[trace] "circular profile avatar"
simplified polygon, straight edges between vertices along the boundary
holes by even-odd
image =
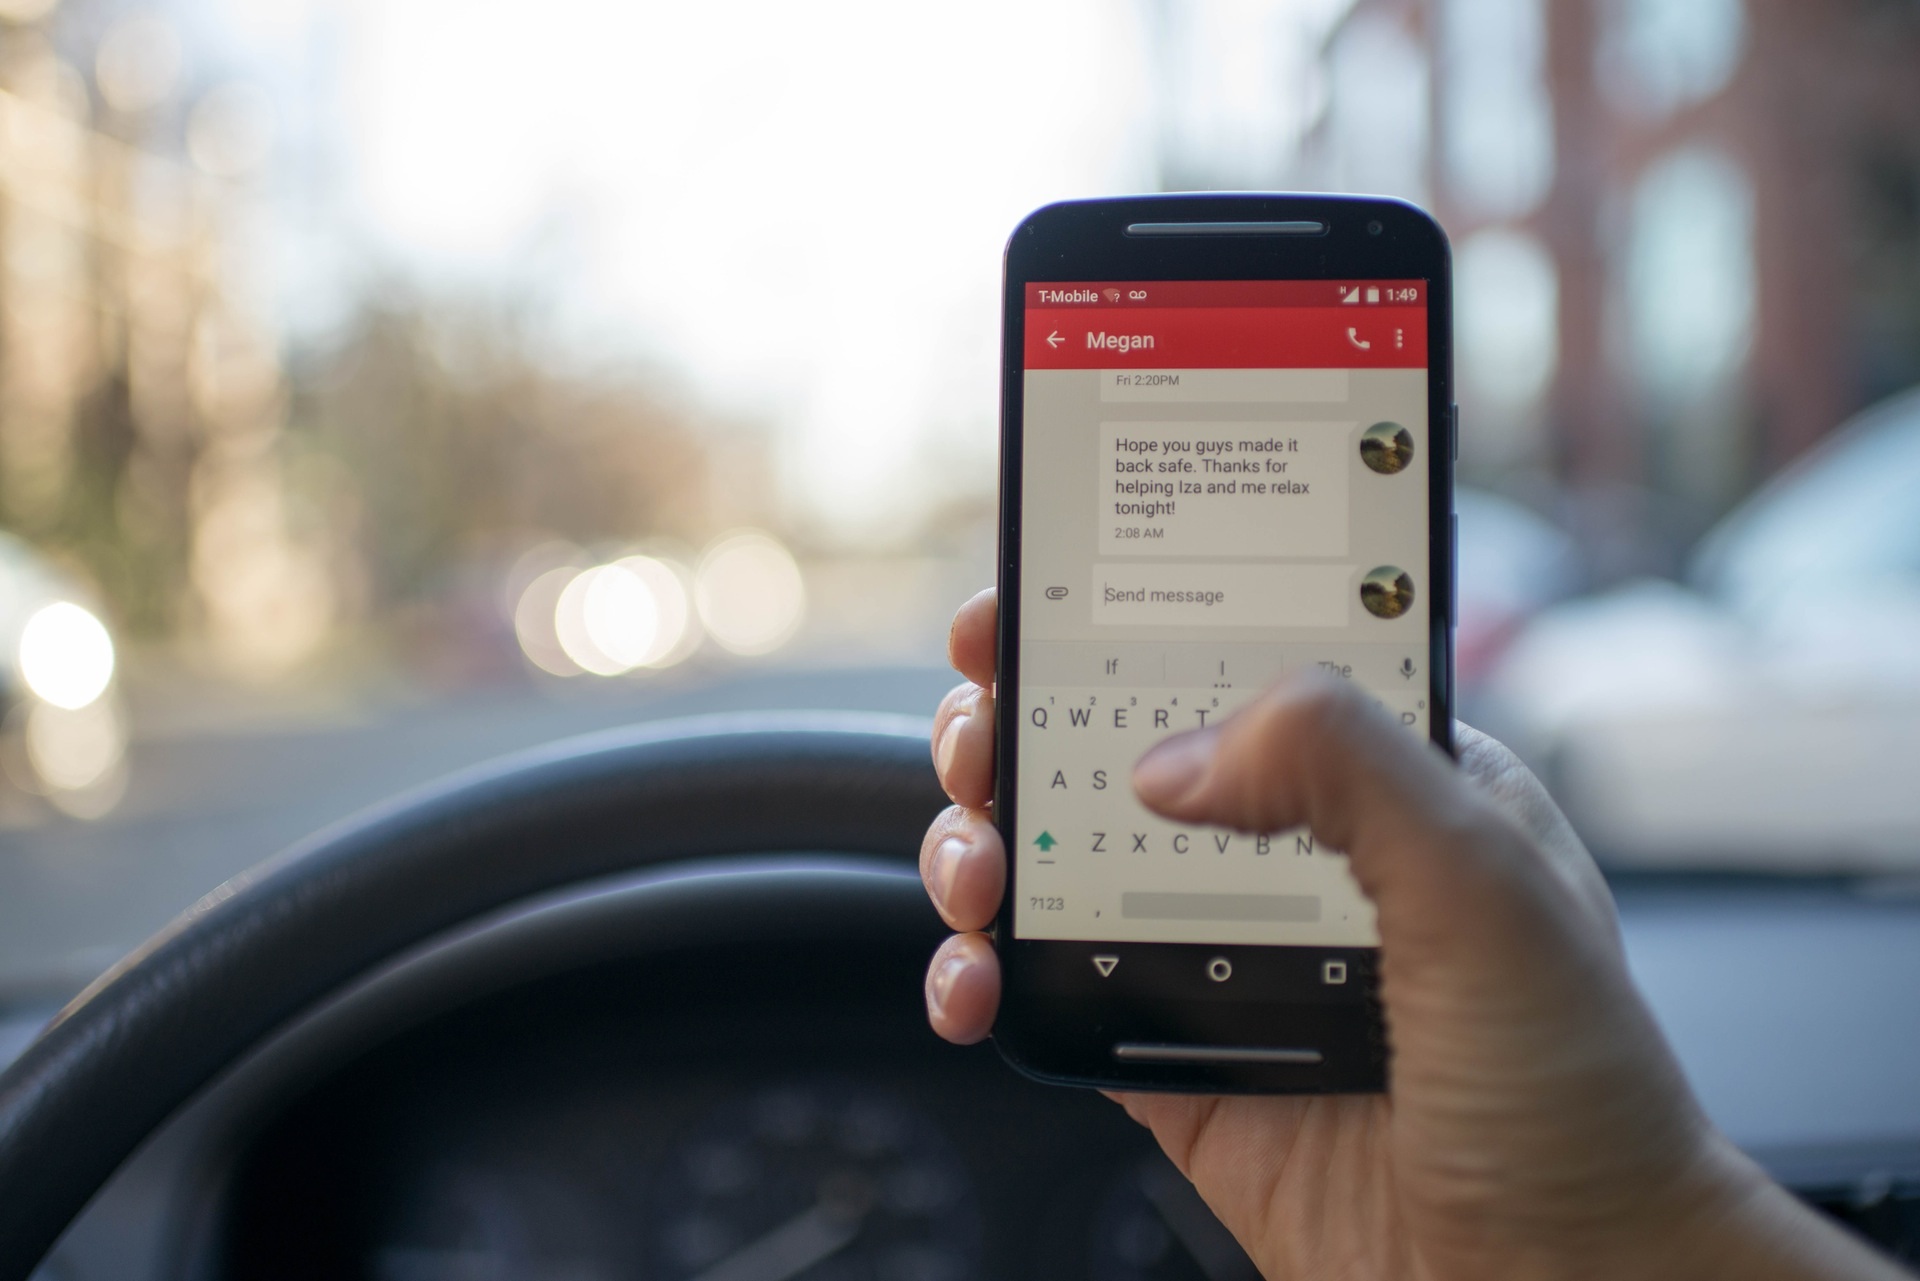
[[[1374,569],[1364,577],[1360,586],[1360,599],[1368,612],[1382,619],[1396,619],[1407,613],[1413,606],[1415,598],[1415,585],[1410,575],[1399,567],[1383,566]]]
[[[1371,470],[1384,475],[1392,475],[1403,471],[1412,461],[1415,449],[1414,441],[1409,429],[1397,423],[1384,420],[1369,427],[1360,437],[1359,448],[1362,459]]]

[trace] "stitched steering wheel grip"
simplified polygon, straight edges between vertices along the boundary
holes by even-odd
[[[208,1082],[283,1023],[395,954],[474,917],[570,884],[643,867],[738,854],[820,851],[913,860],[926,825],[946,801],[930,765],[926,721],[855,714],[792,714],[670,722],[571,740],[464,772],[335,826],[216,889],[76,997],[0,1078],[0,1281],[23,1281],[92,1196],[150,1133]]]

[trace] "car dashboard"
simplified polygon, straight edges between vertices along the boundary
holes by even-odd
[[[963,1278],[1250,1279],[1254,1267],[1142,1130],[1099,1094],[1034,1084],[1005,1067],[990,1046],[952,1047],[931,1036],[921,1012],[919,978],[937,929],[910,869],[859,870],[885,902],[848,901],[838,926],[772,882],[760,916],[669,912],[684,928],[655,947],[630,945],[653,926],[602,906],[646,886],[589,887],[529,914],[574,952],[528,966],[522,944],[473,962],[473,946],[448,945],[432,1000],[400,999],[376,978],[329,1026],[325,1013],[212,1087],[127,1164],[62,1241],[41,1274],[48,1281],[106,1278],[374,1278],[380,1281],[477,1281],[482,1278],[660,1278],[672,1281],[959,1281]],[[1902,1257],[1920,1260],[1920,1103],[1906,1055],[1920,1022],[1901,994],[1920,967],[1920,902],[1864,896],[1854,887],[1645,880],[1617,885],[1629,956],[1710,1112],[1800,1194]],[[816,927],[785,937],[766,911],[816,918]],[[891,915],[910,924],[871,930],[848,924]]]
[[[933,1038],[918,1011],[918,956],[873,947],[827,945],[798,954],[790,947],[691,949],[669,958],[594,967],[517,989],[404,1032],[303,1093],[240,1143],[206,1186],[198,1240],[177,1242],[163,1273],[226,1278],[377,1278],[383,1281],[466,1281],[495,1278],[947,1281],[970,1277],[1245,1280],[1258,1274],[1190,1186],[1117,1106],[1094,1093],[1042,1087],[1010,1072],[988,1045],[957,1049]]]

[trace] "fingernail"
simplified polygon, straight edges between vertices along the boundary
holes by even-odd
[[[926,987],[926,998],[930,1016],[936,1019],[944,1016],[946,1006],[952,991],[969,964],[963,955],[953,954],[941,961],[930,973]]]
[[[971,843],[957,836],[949,836],[941,841],[934,850],[928,870],[928,885],[936,903],[944,910],[950,905],[952,891],[964,859],[971,848]]]
[[[1212,730],[1201,730],[1165,740],[1149,751],[1135,766],[1133,780],[1136,792],[1148,804],[1170,802],[1188,793],[1201,779],[1211,764],[1217,748],[1217,736]]]
[[[950,770],[957,750],[960,734],[969,719],[969,715],[961,714],[953,717],[945,728],[936,747],[935,756],[937,767],[944,781]]]

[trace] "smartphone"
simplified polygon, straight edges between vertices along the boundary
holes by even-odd
[[[1219,721],[1286,672],[1315,667],[1357,684],[1413,732],[1451,751],[1455,413],[1452,401],[1450,251],[1438,223],[1413,205],[1381,198],[1252,194],[1162,196],[1060,203],[1033,212],[1012,234],[1005,261],[995,820],[1010,854],[1010,885],[994,930],[1004,987],[993,1040],[1012,1065],[1039,1079],[1090,1086],[1211,1092],[1370,1092],[1387,1084],[1374,913],[1339,854],[1305,831],[1250,834],[1164,821],[1134,799],[1131,767],[1159,738]]]

